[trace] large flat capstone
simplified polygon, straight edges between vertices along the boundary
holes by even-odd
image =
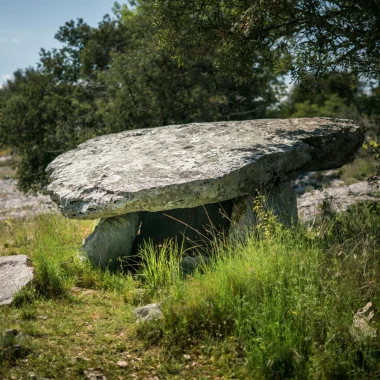
[[[358,125],[348,120],[322,118],[281,120],[277,119],[187,124],[123,132],[94,138],[82,144],[76,149],[63,154],[55,159],[47,168],[51,181],[48,190],[53,200],[57,202],[65,215],[71,218],[87,219],[106,218],[142,211],[152,212],[193,207],[225,201],[253,194],[271,184],[280,184],[294,178],[301,172],[337,168],[350,161],[363,140],[363,134]]]
[[[0,257],[0,305],[10,304],[12,301],[15,294],[22,288],[31,282],[33,278],[33,269],[31,265],[31,262],[27,256],[23,255],[16,255],[10,256]]]

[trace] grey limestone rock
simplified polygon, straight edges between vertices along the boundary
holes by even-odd
[[[15,294],[22,288],[28,284],[33,280],[33,270],[30,259],[24,255],[15,255],[13,256],[8,256],[0,257],[0,305],[5,305],[11,303]]]
[[[100,220],[93,233],[89,236],[87,238],[82,248],[87,254],[91,261],[100,266],[115,267],[120,264],[119,259],[121,258],[130,256],[134,240],[138,231],[140,221],[139,217],[139,213],[132,213],[124,215]]]
[[[294,179],[301,172],[337,168],[351,160],[363,141],[363,134],[359,126],[348,120],[321,118],[306,119],[277,119],[187,124],[129,131],[97,137],[82,144],[76,149],[60,155],[47,168],[51,181],[48,190],[53,200],[59,204],[63,213],[70,218],[89,219],[106,218],[133,212],[146,211],[152,212],[182,208],[189,208],[211,203],[215,203],[251,194],[262,187]]]
[[[193,273],[196,269],[203,265],[207,265],[210,261],[210,257],[203,255],[199,255],[195,256],[187,256],[183,257],[180,263],[180,268],[183,274],[189,274]]]
[[[286,181],[271,186],[265,189],[260,190],[255,194],[249,195],[236,200],[235,206],[231,218],[231,224],[230,233],[237,235],[245,234],[247,228],[255,223],[256,217],[253,207],[254,197],[260,195],[264,196],[263,203],[264,201],[263,208],[272,210],[273,213],[282,224],[289,225],[296,223],[298,219],[297,200],[295,192],[290,181]]]
[[[157,319],[162,319],[163,315],[161,310],[159,304],[153,303],[155,304],[150,304],[140,307],[134,309],[134,312],[137,319],[137,322],[146,322],[151,321]]]

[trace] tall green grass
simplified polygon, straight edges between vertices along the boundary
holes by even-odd
[[[121,271],[113,273],[95,268],[80,254],[80,246],[89,226],[54,215],[40,216],[19,226],[9,223],[7,237],[0,240],[32,258],[35,270],[34,292],[18,297],[20,304],[31,304],[23,318],[28,319],[35,317],[32,297],[56,298],[67,296],[73,286],[100,289],[123,297],[126,302],[136,304],[155,301],[160,303],[164,314],[164,320],[154,324],[139,324],[137,331],[154,342],[166,348],[171,353],[211,344],[216,359],[238,369],[234,376],[239,378],[272,379],[293,378],[304,379],[375,378],[380,376],[380,343],[377,312],[380,304],[380,211],[377,203],[362,203],[339,215],[328,214],[312,225],[301,224],[290,228],[284,228],[271,213],[261,208],[261,200],[254,202],[257,215],[256,226],[245,234],[245,240],[225,239],[212,241],[209,263],[190,275],[180,270],[181,257],[187,253],[170,241],[157,249],[149,244],[141,247],[139,271],[132,276]],[[366,311],[358,312],[366,305],[370,305]],[[142,286],[147,292],[138,292]]]
[[[34,287],[37,296],[42,296],[46,298],[62,297],[67,296],[71,288],[75,286],[115,291],[121,293],[134,286],[132,277],[122,273],[114,273],[107,270],[103,271],[93,266],[81,252],[82,240],[91,228],[89,222],[84,222],[69,220],[57,214],[44,214],[20,223],[16,221],[8,223],[7,230],[0,242],[4,244],[10,244],[17,249],[17,253],[24,254],[31,258],[34,269]]]
[[[220,343],[232,338],[239,342],[241,359],[245,362],[246,377],[253,378],[313,378],[317,379],[346,378],[366,378],[380,375],[380,340],[373,332],[378,330],[376,317],[370,320],[364,315],[356,316],[357,311],[370,302],[377,308],[380,303],[380,212],[364,204],[353,208],[348,213],[324,219],[323,223],[312,226],[298,226],[292,229],[284,229],[265,213],[255,230],[248,234],[245,243],[222,244],[211,264],[203,273],[197,272],[191,277],[181,280],[180,274],[169,282],[161,282],[158,286],[167,286],[168,295],[161,301],[166,321],[161,325],[163,341],[171,350],[174,345],[186,347],[191,342],[212,339]],[[155,276],[163,267],[152,260],[149,264],[150,277],[146,279],[155,283]],[[354,318],[362,319],[361,331],[354,323]],[[370,328],[371,334],[366,334],[365,328]]]

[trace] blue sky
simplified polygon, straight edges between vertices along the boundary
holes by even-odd
[[[115,0],[0,0],[0,86],[19,68],[25,68],[29,66],[35,66],[39,59],[39,52],[42,47],[48,50],[54,47],[60,47],[59,42],[54,39],[54,35],[63,24],[67,21],[78,18],[83,18],[86,22],[92,26],[96,26],[101,20],[106,13],[111,14],[111,10]]]

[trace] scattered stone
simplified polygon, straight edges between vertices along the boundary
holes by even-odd
[[[124,368],[128,366],[128,362],[124,361],[125,360],[121,360],[116,363],[119,368]]]
[[[13,338],[17,336],[18,334],[18,330],[14,329],[7,329],[9,330],[5,330],[3,334],[5,338]]]
[[[83,372],[88,380],[107,380],[106,376],[102,373],[102,369],[100,368],[90,368],[87,370]]]
[[[186,361],[191,360],[191,356],[187,354],[184,354],[183,357]]]
[[[380,201],[380,194],[378,190],[375,186],[371,186],[367,181],[358,182],[351,185],[346,185],[343,181],[335,179],[331,182],[329,187],[322,190],[323,191],[316,190],[303,193],[297,197],[299,218],[305,221],[311,220],[319,214],[321,213],[321,206],[326,198],[330,200],[332,209],[335,212],[341,212],[346,210],[353,204],[360,201]]]
[[[51,200],[49,196],[38,193],[37,195],[33,194],[25,194],[18,190],[16,180],[12,178],[13,174],[11,167],[13,161],[11,156],[0,156],[0,221],[4,221],[9,219],[30,217],[42,213],[57,211],[57,207]]]
[[[359,342],[368,339],[372,338],[376,338],[377,334],[376,328],[370,325],[371,321],[374,316],[374,311],[369,311],[372,307],[372,302],[368,302],[362,309],[358,310],[353,320],[353,325],[351,326],[350,333],[355,340]]]
[[[27,356],[30,350],[25,346],[26,340],[30,337],[27,335],[19,332],[15,329],[10,329],[4,331],[2,335],[2,339],[0,339],[0,362],[3,360],[14,360],[25,357]]]
[[[137,322],[146,322],[158,319],[163,319],[163,314],[160,308],[159,304],[153,303],[155,304],[149,304],[142,307],[135,308],[134,311],[136,318],[137,318]]]
[[[12,256],[8,256],[0,257],[0,305],[4,305],[12,303],[14,295],[33,280],[33,271],[30,259],[24,255],[16,255]]]
[[[96,293],[96,290],[92,289],[80,288],[75,286],[71,288],[71,290],[72,292],[77,295],[78,294],[86,296],[92,295]]]

